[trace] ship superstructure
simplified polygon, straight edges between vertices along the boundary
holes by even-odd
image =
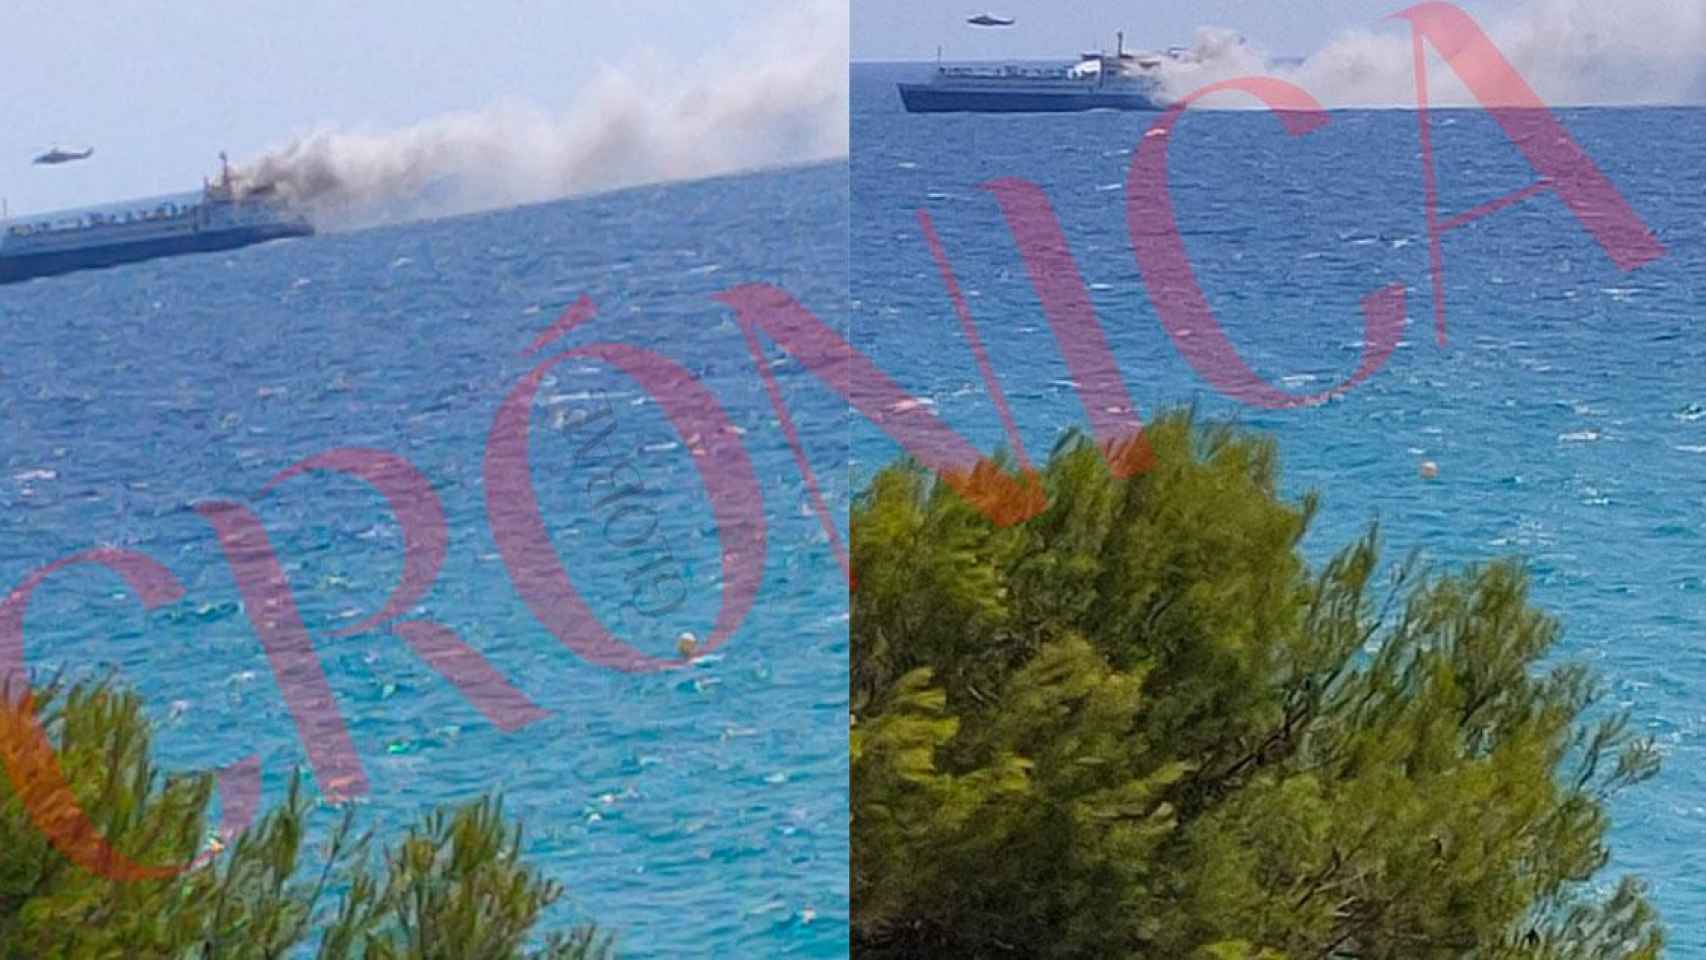
[[[1156,110],[1164,107],[1159,73],[1168,60],[1181,60],[1188,54],[1176,47],[1164,53],[1135,53],[1124,50],[1124,36],[1120,33],[1115,53],[1084,53],[1077,63],[1060,67],[1040,67],[1012,64],[989,66],[949,66],[940,64],[929,83],[902,83],[897,86],[907,112],[916,113],[963,112],[1071,112],[1101,109],[1128,110]]]

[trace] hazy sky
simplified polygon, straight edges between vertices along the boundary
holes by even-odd
[[[1187,3],[1157,3],[1138,0],[961,0],[852,0],[854,58],[860,60],[933,59],[939,43],[949,57],[966,60],[1017,57],[1070,58],[1080,51],[1113,46],[1115,32],[1124,29],[1129,47],[1154,48],[1190,44],[1198,26],[1211,25],[1236,29],[1250,41],[1280,56],[1304,56],[1320,47],[1341,30],[1353,27],[1376,27],[1381,20],[1410,5],[1414,0],[1197,0]],[[1019,21],[1010,28],[977,28],[964,24],[966,18],[986,11]],[[1473,12],[1524,7],[1519,2],[1459,3]]]
[[[1133,0],[852,0],[852,56],[857,60],[932,59],[940,42],[948,59],[1072,58],[1080,51],[1111,48],[1116,30],[1124,30],[1129,47],[1148,49],[1194,45],[1201,27],[1221,28],[1193,68],[1173,71],[1178,96],[1215,79],[1258,73],[1283,74],[1332,106],[1405,106],[1414,99],[1413,57],[1408,30],[1392,17],[1416,0],[1198,0],[1192,3],[1143,3]],[[1706,100],[1706,0],[1457,0],[1548,104],[1697,104]],[[1436,102],[1460,104],[1474,102],[1449,71],[1435,69],[1428,80]],[[1007,28],[978,28],[964,22],[982,11],[1018,20]],[[1308,57],[1303,66],[1277,68],[1263,57]],[[1225,42],[1231,35],[1242,35],[1246,45]]]
[[[456,111],[481,109],[506,98],[563,110],[600,63],[618,64],[642,51],[689,63],[714,47],[736,46],[790,0],[312,0],[214,3],[197,0],[5,0],[0,30],[5,56],[4,122],[0,124],[0,192],[15,214],[196,189],[204,175],[216,174],[221,148],[239,162],[307,131],[325,127],[381,131]],[[31,158],[57,143],[96,148],[92,160],[54,167],[32,166]],[[658,75],[659,89],[675,89],[682,78]]]

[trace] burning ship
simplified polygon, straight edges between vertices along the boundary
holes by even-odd
[[[1190,55],[1178,47],[1162,53],[1137,53],[1125,51],[1122,33],[1114,53],[1084,53],[1076,64],[1060,67],[1034,67],[1012,64],[979,67],[938,65],[936,73],[929,83],[902,83],[897,86],[906,110],[912,113],[969,112],[1027,113],[1083,111],[1101,109],[1128,110],[1158,110],[1166,107],[1160,92],[1159,71],[1168,60],[1184,60]]]
[[[205,183],[199,197],[189,195],[155,202],[145,207],[135,204],[20,218],[0,223],[0,284],[163,257],[228,250],[278,239],[313,235],[314,229],[304,216],[290,208],[270,186],[240,191],[234,183],[226,157],[221,153],[221,179],[216,183]]]

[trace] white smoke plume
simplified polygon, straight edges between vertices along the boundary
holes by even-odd
[[[687,179],[846,157],[848,150],[848,14],[845,0],[810,0],[795,5],[742,48],[695,63],[670,62],[654,54],[629,55],[620,65],[606,64],[565,113],[555,114],[524,103],[503,103],[476,112],[448,115],[390,132],[317,131],[232,170],[239,193],[265,189],[306,208],[322,226],[351,226],[496,208],[642,184]]]
[[[1532,0],[1513,10],[1476,20],[1547,106],[1701,103],[1706,97],[1706,3],[1702,0]],[[1164,66],[1164,92],[1175,99],[1214,81],[1264,73],[1297,83],[1328,107],[1415,107],[1415,84],[1412,42],[1407,22],[1394,21],[1384,27],[1346,32],[1299,64],[1275,65],[1266,52],[1245,44],[1231,31],[1213,27],[1200,29],[1191,59]],[[1470,106],[1476,101],[1429,45],[1429,101],[1440,106]],[[1228,94],[1204,103],[1216,107],[1258,106],[1247,97]]]

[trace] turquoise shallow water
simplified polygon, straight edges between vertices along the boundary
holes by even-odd
[[[185,598],[144,615],[113,576],[89,567],[61,572],[36,592],[25,627],[30,666],[80,676],[114,670],[146,695],[167,768],[204,768],[259,754],[269,802],[307,756],[211,528],[193,508],[211,500],[243,502],[263,520],[372,789],[358,801],[364,821],[393,829],[431,805],[498,787],[529,828],[525,853],[569,889],[553,924],[591,917],[619,932],[626,956],[843,956],[847,953],[846,605],[845,582],[731,311],[710,296],[744,282],[776,283],[834,327],[846,326],[847,167],[831,165],[666,187],[140,265],[0,288],[0,583],[17,584],[34,568],[101,543],[143,552],[183,581]],[[537,359],[521,352],[583,293],[600,312],[557,345],[615,342],[656,351],[696,375],[739,429],[761,493],[767,545],[756,605],[718,654],[690,669],[631,674],[586,662],[536,622],[504,570],[486,511],[481,465],[498,405]],[[685,441],[645,392],[606,363],[572,358],[551,371],[531,409],[532,477],[550,539],[576,587],[612,630],[652,657],[672,656],[679,631],[711,632],[721,579],[716,524]],[[374,489],[337,473],[296,477],[262,497],[265,481],[298,460],[342,446],[400,454],[428,477],[444,507],[449,534],[443,571],[408,616],[450,626],[549,716],[505,734],[389,632],[330,635],[381,608],[403,570],[401,530]],[[834,515],[846,517],[845,418],[838,400],[770,356]],[[608,407],[602,454],[628,459],[654,510],[615,523],[575,423]],[[635,580],[651,565],[684,583],[680,607],[632,598]]]
[[[1609,705],[1627,707],[1667,754],[1662,776],[1615,802],[1614,860],[1605,877],[1632,870],[1648,876],[1670,929],[1673,957],[1706,957],[1706,643],[1706,332],[1700,325],[1706,282],[1706,109],[1563,110],[1561,120],[1668,249],[1662,260],[1622,273],[1553,196],[1541,196],[1449,234],[1444,246],[1448,342],[1434,343],[1416,114],[1400,111],[1334,113],[1326,127],[1294,140],[1269,116],[1252,112],[1189,115],[1171,138],[1173,198],[1184,241],[1210,305],[1252,369],[1296,394],[1324,391],[1357,369],[1363,333],[1360,299],[1390,282],[1407,286],[1409,326],[1388,365],[1337,403],[1279,412],[1244,407],[1216,393],[1167,336],[1141,283],[1125,221],[1124,186],[1132,152],[1153,116],[1102,113],[1057,117],[904,115],[891,84],[913,68],[862,64],[853,70],[853,328],[855,342],[964,436],[988,450],[1006,435],[916,220],[920,208],[932,216],[1029,453],[1045,457],[1058,431],[1087,417],[987,181],[1022,176],[1047,191],[1139,411],[1186,403],[1278,434],[1290,490],[1319,489],[1325,506],[1307,546],[1320,559],[1378,518],[1391,558],[1415,549],[1446,568],[1516,553],[1529,557],[1536,599],[1567,625],[1560,655],[1590,661],[1603,673]],[[1434,115],[1442,209],[1448,217],[1531,183],[1536,177],[1486,114],[1457,111]],[[861,422],[854,432],[855,475],[866,475],[895,449],[875,428]],[[1440,464],[1437,483],[1417,479],[1422,459]]]

